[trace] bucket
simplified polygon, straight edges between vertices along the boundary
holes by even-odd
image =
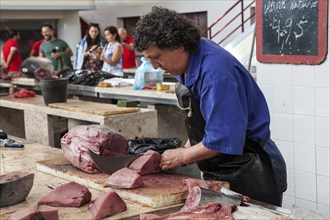
[[[40,84],[41,90],[45,104],[48,106],[48,104],[53,103],[62,102],[66,102],[67,100],[67,93],[68,79],[66,78],[55,78],[53,79],[48,79],[40,80]]]

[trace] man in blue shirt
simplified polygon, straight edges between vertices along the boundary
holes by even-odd
[[[203,173],[204,179],[225,180],[230,182],[231,189],[258,200],[280,206],[282,202],[282,193],[287,189],[286,176],[286,167],[282,156],[275,144],[270,138],[269,126],[270,122],[269,110],[265,99],[261,91],[249,72],[228,52],[212,41],[200,37],[199,30],[186,19],[174,11],[159,7],[153,7],[152,11],[145,15],[138,21],[134,37],[136,50],[148,58],[155,69],[159,67],[166,72],[177,76],[179,83],[176,87],[179,108],[181,109],[184,117],[189,138],[184,147],[165,151],[162,155],[160,166],[163,170],[170,169],[196,162]]]

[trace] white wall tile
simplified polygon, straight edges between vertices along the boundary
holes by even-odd
[[[293,142],[285,141],[275,140],[275,142],[277,146],[282,154],[286,163],[287,170],[288,169],[294,169],[294,153]]]
[[[314,87],[315,75],[315,66],[313,65],[294,65],[292,69],[293,71],[293,86]]]
[[[330,140],[330,130],[329,128],[330,124],[329,118],[322,118],[316,117],[316,145],[325,147],[330,148],[329,144]]]
[[[330,62],[329,57],[323,62],[323,63],[315,67],[315,87],[322,88],[330,88],[330,76],[329,78],[330,72]],[[328,45],[330,45],[329,42]],[[329,56],[329,52],[328,55]]]
[[[310,201],[302,199],[296,198],[296,200],[295,201],[297,206],[306,208],[306,209],[310,210],[317,211],[317,203],[315,202]]]
[[[329,180],[330,178],[328,177],[318,175],[317,178],[317,202],[326,205],[330,206],[330,192],[329,188],[330,188]]]
[[[268,64],[258,63],[257,68],[257,84],[260,85],[271,85],[272,83],[272,72],[271,70],[272,66]]]
[[[330,219],[330,206],[325,205],[321,204],[317,204],[317,206],[318,212],[322,214],[325,220],[326,219]]]
[[[291,86],[292,84],[292,65],[290,64],[272,64],[272,74],[273,80],[272,78],[273,85]]]
[[[293,209],[293,205],[295,204],[295,198],[291,196],[283,195],[282,207],[286,209],[291,210]]]
[[[330,148],[322,147],[318,147],[317,145],[316,150],[316,173],[320,175],[323,175],[329,177],[330,175],[330,168],[329,170],[330,164],[329,165],[330,155]]]
[[[292,169],[287,169],[287,182],[288,186],[287,189],[284,194],[289,196],[293,196],[294,198],[295,194],[295,177],[294,170]]]
[[[266,99],[267,104],[270,112],[271,111],[272,111],[273,94],[273,89],[271,85],[261,85],[259,86],[264,95]]]
[[[329,89],[321,88],[316,88],[315,91],[315,108],[316,116],[323,117],[328,117],[328,119],[330,115],[329,104]]]
[[[294,142],[302,143],[307,144],[314,145],[315,143],[315,119],[314,117],[306,116],[294,115],[294,127],[293,125],[294,133]]]
[[[316,202],[316,174],[313,174],[299,171],[295,171],[295,194],[296,198],[299,198],[305,200]],[[299,204],[297,203],[296,203],[297,205]],[[307,157],[306,160],[308,159]]]
[[[316,173],[316,164],[315,157],[316,159],[315,150],[316,152],[315,146],[311,145],[302,144],[298,143],[295,143],[294,146],[294,162],[295,170],[304,171],[302,172]]]
[[[273,86],[273,103],[272,110],[275,112],[289,113],[293,113],[293,90],[291,86]]]
[[[311,115],[309,116],[315,115],[315,89],[312,87],[293,87],[293,112],[294,114],[307,115]]]
[[[272,113],[271,124],[272,133],[272,137],[275,139],[289,141],[293,141],[293,116],[292,114],[278,113]]]

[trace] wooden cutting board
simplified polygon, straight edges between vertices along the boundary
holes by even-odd
[[[88,174],[72,166],[70,162],[65,159],[61,152],[59,154],[54,156],[52,159],[40,161],[37,162],[37,170],[62,178],[67,180],[76,182],[101,191],[115,191],[124,199],[139,203],[154,208],[158,208],[183,203],[187,195],[187,190],[184,185],[183,180],[190,177],[171,174],[156,174],[148,175],[143,177],[144,183],[144,187],[133,189],[112,189],[108,187],[103,187],[104,181],[110,176],[104,173],[96,174]],[[211,186],[219,191],[221,187],[229,188],[228,182],[218,181],[212,181]]]
[[[109,115],[119,114],[126,113],[130,113],[140,111],[140,109],[139,108],[135,108],[119,107],[117,105],[102,103],[93,102],[78,100],[74,100],[70,99],[66,101],[68,102],[57,103],[53,103],[49,104],[49,107],[67,110],[77,112],[89,113],[92,114],[104,116]]]

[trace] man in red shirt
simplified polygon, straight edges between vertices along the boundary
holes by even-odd
[[[15,30],[11,30],[9,33],[10,40],[9,38],[3,45],[2,50],[3,56],[2,64],[2,68],[6,70],[7,74],[4,78],[10,78],[20,76],[20,70],[19,72],[20,65],[22,61],[21,57],[18,51],[18,41],[20,37],[19,32]]]
[[[39,57],[39,52],[41,44],[46,40],[42,39],[34,43],[31,50],[30,55],[31,56]]]
[[[118,33],[120,37],[121,43],[123,47],[123,51],[122,68],[135,68],[136,66],[136,57],[134,49],[134,39],[131,37],[127,35],[127,33],[126,29],[122,28],[118,28]]]

